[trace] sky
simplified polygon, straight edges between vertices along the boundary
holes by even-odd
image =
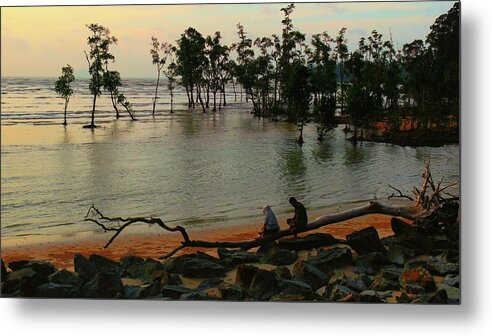
[[[1,11],[1,76],[59,76],[62,66],[69,64],[73,66],[78,77],[87,76],[87,62],[84,55],[87,45],[88,30],[86,24],[97,23],[109,28],[112,34],[118,38],[118,44],[111,49],[116,58],[113,68],[119,71],[123,77],[155,77],[155,69],[149,52],[151,36],[156,36],[159,40],[174,43],[185,29],[192,26],[206,36],[220,30],[224,42],[229,44],[237,40],[236,26],[240,21],[251,38],[281,34],[283,16],[280,10],[287,3],[258,3],[254,4],[176,5],[96,6],[2,7]],[[390,31],[394,42],[398,48],[415,39],[425,39],[431,25],[438,16],[448,11],[453,6],[454,1],[431,1],[425,2],[308,3],[297,3],[292,17],[294,28],[306,34],[308,39],[314,34],[326,31],[332,36],[336,36],[341,27],[346,27],[349,49],[354,51],[360,38],[368,36],[374,29],[383,34],[383,39],[389,39]]]

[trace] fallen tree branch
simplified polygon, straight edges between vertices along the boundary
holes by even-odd
[[[369,214],[382,214],[410,219],[414,219],[420,213],[418,208],[392,207],[383,205],[377,202],[370,202],[366,205],[329,215],[324,215],[309,223],[303,229],[297,230],[284,229],[275,234],[256,239],[241,241],[216,241],[190,240],[188,234],[184,228],[179,226],[173,227],[166,226],[160,218],[146,218],[142,217],[128,218],[115,217],[115,218],[105,216],[95,207],[91,206],[86,216],[85,220],[95,223],[106,231],[114,231],[115,233],[104,247],[108,248],[115,239],[125,228],[134,223],[140,222],[150,224],[156,224],[168,231],[174,232],[178,231],[183,235],[183,240],[180,245],[162,257],[164,259],[170,257],[180,250],[186,247],[216,248],[220,247],[227,248],[239,248],[245,250],[261,246],[285,237],[304,232],[315,230],[319,228]],[[107,224],[116,222],[118,224],[114,227]],[[89,216],[91,214],[95,215],[95,218]]]
[[[414,201],[415,200],[411,197],[407,195],[404,195],[400,190],[396,188],[391,185],[388,184],[389,187],[399,193],[400,194],[396,195],[394,193],[388,196],[388,199],[395,198],[404,198],[408,199],[412,201]]]

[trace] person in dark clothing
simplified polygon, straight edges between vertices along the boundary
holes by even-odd
[[[292,231],[296,230],[297,231],[304,228],[307,225],[308,221],[307,213],[305,208],[303,204],[299,202],[293,197],[289,198],[289,203],[294,207],[295,211],[295,213],[293,218],[287,220],[287,224],[290,226],[290,230]]]

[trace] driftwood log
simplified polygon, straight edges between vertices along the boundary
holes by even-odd
[[[107,248],[124,229],[130,225],[136,223],[144,223],[159,226],[165,230],[172,232],[179,231],[183,239],[180,245],[161,258],[166,258],[186,247],[219,248],[217,247],[230,248],[237,248],[245,250],[261,246],[279,239],[285,237],[304,232],[315,230],[319,228],[369,214],[381,214],[405,218],[413,220],[419,213],[420,208],[396,207],[392,207],[384,205],[378,202],[369,202],[368,204],[355,208],[333,214],[321,216],[312,222],[308,223],[306,227],[300,230],[283,229],[276,234],[256,239],[239,241],[214,241],[194,240],[190,239],[186,229],[180,226],[171,227],[166,225],[160,218],[150,217],[152,218],[138,217],[125,218],[117,217],[108,217],[102,214],[94,205],[90,207],[84,220],[93,222],[105,231],[114,233],[108,242],[104,247]]]
[[[304,228],[295,230],[287,229],[281,230],[276,234],[250,240],[236,241],[217,241],[191,240],[186,229],[180,226],[171,227],[165,224],[162,219],[154,217],[131,217],[127,218],[117,217],[107,217],[93,205],[89,209],[84,220],[95,223],[105,231],[114,233],[107,243],[103,248],[108,248],[123,230],[134,223],[144,223],[158,226],[167,231],[180,233],[183,239],[181,244],[160,258],[164,259],[173,255],[182,249],[188,247],[215,248],[233,248],[247,250],[270,243],[284,237],[315,230],[328,225],[342,222],[354,218],[370,214],[381,214],[413,220],[419,216],[423,216],[439,206],[443,201],[458,198],[443,191],[457,184],[458,182],[442,186],[443,179],[435,185],[427,163],[422,176],[423,180],[421,188],[413,187],[415,198],[405,195],[399,190],[392,186],[389,187],[400,193],[391,195],[387,198],[398,197],[406,198],[415,202],[412,207],[404,207],[388,206],[376,201],[372,201],[365,205],[340,212],[319,217],[307,224]],[[427,195],[428,189],[432,190],[431,194]],[[447,198],[441,194],[452,196]]]

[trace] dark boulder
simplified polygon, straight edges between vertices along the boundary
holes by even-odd
[[[93,263],[83,256],[77,253],[74,257],[74,269],[75,271],[85,283],[89,281],[96,275],[98,271],[96,267]]]
[[[181,285],[182,283],[182,281],[179,275],[175,273],[169,273],[165,271],[163,271],[162,276],[160,282],[161,286],[174,285]]]
[[[314,290],[316,290],[323,286],[327,284],[328,278],[325,273],[324,273],[319,269],[313,265],[308,262],[300,260],[294,265],[293,271],[295,279],[303,281],[310,285]]]
[[[403,270],[402,268],[394,266],[388,266],[390,267],[385,267],[379,271],[376,277],[380,277],[388,279],[394,281],[399,281],[400,275],[402,274]]]
[[[240,264],[249,263],[256,263],[261,259],[262,255],[258,253],[248,252],[241,250],[230,250],[223,248],[219,248],[218,253],[221,260],[225,263],[231,266],[235,266]]]
[[[379,238],[378,232],[373,226],[354,232],[346,236],[347,243],[352,249],[356,251],[358,255],[364,255],[373,252],[377,252],[386,253],[385,249]]]
[[[447,304],[448,302],[448,298],[446,290],[442,289],[438,289],[434,294],[430,296],[429,301],[429,303],[440,304]]]
[[[90,262],[95,265],[98,272],[109,273],[113,273],[120,274],[121,272],[121,265],[117,262],[100,255],[94,254],[92,254],[89,258]]]
[[[49,274],[43,272],[39,272],[34,269],[36,268],[29,267],[25,267],[9,273],[6,280],[2,286],[2,293],[12,293],[17,292],[19,296],[24,297],[32,297],[36,296],[36,291],[37,287],[45,283],[47,283]]]
[[[241,286],[237,284],[223,283],[218,287],[221,298],[225,300],[236,301],[243,300],[245,297],[245,293]]]
[[[119,275],[115,273],[101,273],[96,274],[93,279],[88,282],[83,286],[81,291],[83,296],[89,298],[115,298],[118,294],[122,294],[124,289],[123,284]]]
[[[443,276],[450,274],[457,274],[459,270],[459,264],[455,263],[448,262],[446,258],[442,256],[432,257],[426,260],[427,265],[426,267],[428,271],[432,274]]]
[[[9,263],[8,265],[11,271],[16,271],[21,269],[27,267],[27,266],[30,261],[31,260],[20,260],[18,261],[14,261]]]
[[[278,266],[289,265],[295,262],[298,256],[296,251],[291,251],[279,248],[273,248],[266,252],[264,256],[261,260],[264,263]]]
[[[338,301],[342,299],[344,299],[350,295],[354,296],[355,292],[351,289],[342,285],[335,285],[331,291],[329,295],[329,299],[332,301]],[[326,292],[325,295],[327,294]]]
[[[185,259],[183,266],[183,276],[193,278],[200,278],[221,277],[225,276],[228,269],[218,262],[206,259],[198,258],[191,259]]]
[[[379,277],[377,276],[373,281],[368,289],[376,291],[397,290],[399,286],[397,282],[386,278],[384,277]]]
[[[177,299],[179,299],[183,294],[187,294],[193,292],[193,290],[192,289],[176,285],[169,285],[161,288],[161,293],[164,298]]]
[[[249,288],[254,277],[259,270],[259,268],[251,265],[238,265],[236,276],[235,283],[246,289],[248,289]]]
[[[443,284],[459,288],[460,286],[460,276],[458,275],[454,275],[448,274],[442,282],[442,284]]]
[[[37,287],[36,292],[36,297],[49,298],[75,298],[80,296],[80,292],[79,288],[77,288],[71,285],[51,283],[46,283]]]
[[[390,262],[400,265],[404,265],[405,261],[410,258],[414,257],[415,253],[412,249],[410,249],[399,244],[391,244],[388,249],[387,253],[387,257]]]
[[[459,303],[460,299],[460,289],[453,286],[445,285],[447,284],[438,284],[437,287],[437,291],[442,290],[446,291],[447,297],[449,301],[447,302],[452,303]]]
[[[190,300],[191,301],[196,301],[209,300],[210,298],[205,294],[201,292],[196,292],[192,291],[192,292],[182,294],[179,298],[179,300],[183,300],[186,301]]]
[[[330,234],[320,233],[315,233],[303,237],[297,238],[288,238],[280,239],[278,243],[280,248],[290,250],[308,250],[321,247],[327,246],[331,246],[339,243],[339,241]]]
[[[198,285],[197,290],[202,291],[200,290],[205,290],[211,288],[216,288],[221,284],[223,283],[223,279],[221,278],[210,278],[212,279],[208,279],[204,280]]]
[[[359,274],[349,270],[336,270],[331,276],[328,282],[328,289],[332,288],[337,285],[341,285],[349,288],[355,291],[359,292],[367,289],[370,280],[367,276]]]
[[[408,303],[412,302],[412,300],[408,295],[406,292],[402,292],[400,296],[398,297],[397,298],[397,303]]]
[[[273,241],[262,245],[258,248],[257,253],[264,254],[268,252],[270,250],[276,248],[278,248],[279,245],[278,244],[276,241]]]
[[[393,217],[392,219],[391,217],[391,225],[392,229],[396,236],[399,236],[404,234],[410,231],[415,230],[415,227],[408,223],[397,218]]]
[[[384,303],[385,301],[381,294],[380,293],[373,290],[366,290],[360,293],[359,293],[357,297],[359,302],[368,303]]]
[[[384,266],[390,264],[390,262],[383,253],[377,252],[373,252],[365,255],[364,256],[360,256],[355,259],[355,264],[357,272],[366,274],[370,275],[374,275],[380,271]]]
[[[337,268],[340,268],[346,266],[351,265],[353,261],[351,252],[349,248],[335,248],[327,250],[321,250],[316,256],[312,256],[308,258],[308,262],[319,269],[325,273],[330,272]]]
[[[123,298],[128,299],[140,299],[150,297],[154,297],[160,293],[160,285],[155,282],[153,283],[149,283],[138,286],[134,285],[125,285],[123,292]]]
[[[48,281],[51,283],[61,285],[66,285],[71,286],[79,290],[82,284],[82,279],[74,273],[71,272],[65,269],[62,269],[48,276]]]
[[[266,270],[259,269],[253,278],[249,290],[251,297],[258,300],[269,300],[273,296],[280,292],[279,287],[279,282],[274,272]]]
[[[15,271],[20,270],[25,268],[29,268],[33,270],[40,275],[46,277],[55,272],[56,270],[54,266],[50,263],[45,261],[30,260],[32,261],[18,261],[10,263],[9,264],[9,268],[13,271]]]
[[[149,282],[160,281],[166,272],[164,270],[164,265],[158,261],[150,258],[141,261],[136,259],[134,264],[130,264],[127,259],[125,262],[125,268],[122,267],[122,276],[135,279],[140,279],[143,283]]]
[[[422,287],[426,292],[430,292],[436,289],[435,283],[433,278],[425,268],[419,267],[402,272],[399,279],[400,287],[408,292],[415,291],[417,290],[418,286]]]
[[[277,277],[281,280],[292,280],[293,277],[289,269],[290,268],[288,268],[284,266],[278,266],[280,267],[276,267],[274,271]]]

